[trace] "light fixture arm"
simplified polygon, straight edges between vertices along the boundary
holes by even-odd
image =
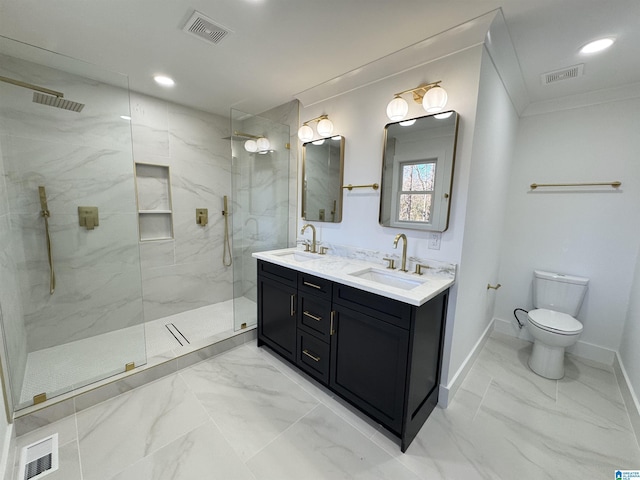
[[[303,125],[309,125],[307,124],[315,121],[318,122],[324,119],[328,119],[328,115],[324,114],[309,120],[303,123]]]
[[[428,84],[421,85],[417,87],[412,89],[408,89],[404,91],[394,94],[394,97],[397,98],[407,93],[413,93],[413,98],[416,103],[421,103],[423,98],[427,91],[439,85],[442,81],[433,82]]]

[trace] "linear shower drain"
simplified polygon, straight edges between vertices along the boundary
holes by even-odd
[[[59,466],[58,449],[58,434],[56,433],[23,448],[21,452],[20,469],[19,471],[24,472],[23,480],[37,480],[57,470]]]

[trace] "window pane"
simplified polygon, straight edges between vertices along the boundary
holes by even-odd
[[[435,163],[419,163],[415,164],[402,165],[402,191],[432,191],[434,187],[435,175]]]
[[[424,222],[426,223],[430,221],[431,212],[432,194],[402,194],[400,197],[399,221],[405,221]]]

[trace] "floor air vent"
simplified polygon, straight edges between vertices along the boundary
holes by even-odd
[[[36,480],[42,478],[58,469],[59,464],[58,459],[58,435],[57,433],[36,442],[23,448],[21,452],[20,471],[25,473],[21,478],[23,480]]]
[[[583,75],[584,64],[580,64],[574,66],[568,67],[563,69],[545,73],[541,75],[541,80],[543,85],[546,85],[560,81],[570,79],[577,78]]]
[[[194,13],[184,26],[182,30],[201,39],[214,44],[220,43],[231,31],[222,26],[215,23],[214,21],[195,10]]]

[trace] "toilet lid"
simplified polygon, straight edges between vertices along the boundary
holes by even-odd
[[[546,309],[536,309],[529,311],[528,316],[529,320],[535,325],[541,328],[555,333],[566,334],[573,334],[580,333],[584,326],[575,318],[567,314]]]

